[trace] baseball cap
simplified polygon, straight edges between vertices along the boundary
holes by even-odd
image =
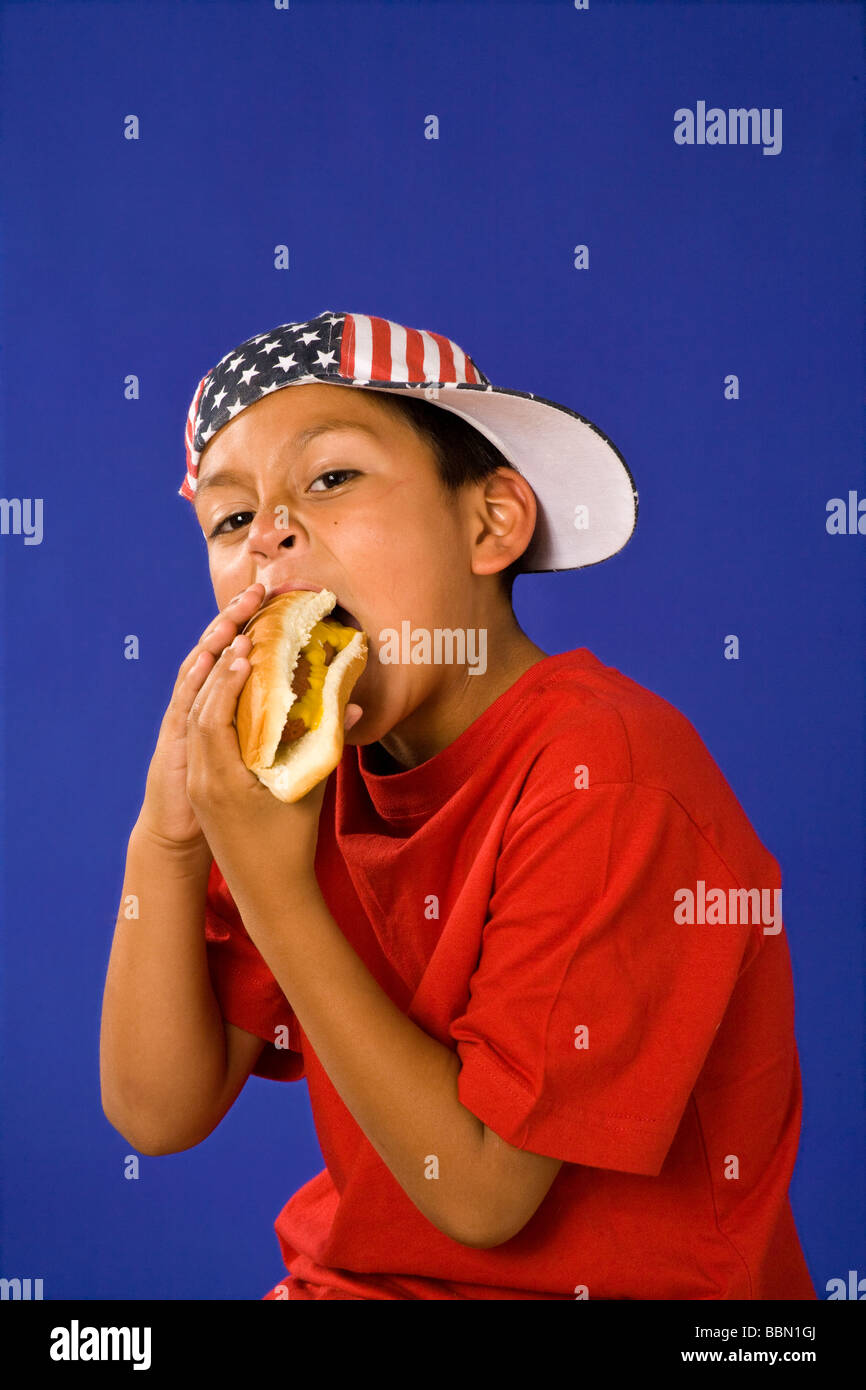
[[[435,332],[407,327],[382,317],[327,311],[305,322],[287,323],[247,340],[225,355],[199,382],[188,411],[185,436],[186,474],[178,493],[192,501],[195,497],[200,455],[210,439],[244,409],[271,392],[291,385],[320,382],[418,397],[459,416],[486,437],[525,478],[536,495],[538,511],[535,533],[522,561],[525,572],[546,572],[587,567],[610,557],[627,545],[637,520],[638,497],[632,476],[619,450],[597,425],[568,407],[532,393],[496,386],[452,339]]]

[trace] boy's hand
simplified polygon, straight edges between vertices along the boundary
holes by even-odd
[[[166,847],[190,853],[208,852],[208,845],[187,795],[187,723],[191,707],[220,655],[261,604],[265,591],[264,583],[250,585],[226,606],[209,624],[180,667],[170,702],[163,717],[156,746],[147,775],[145,795],[139,815],[139,825]]]
[[[319,820],[327,777],[296,803],[282,803],[244,765],[233,721],[239,695],[252,667],[246,658],[253,645],[248,635],[240,633],[218,658],[190,708],[187,724],[187,795],[223,877],[243,917],[245,907],[252,918],[257,908],[270,912],[319,891],[314,869]],[[363,713],[358,705],[348,705],[344,724],[347,731]]]

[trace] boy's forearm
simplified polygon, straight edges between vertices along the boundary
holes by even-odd
[[[436,1227],[454,1239],[472,1245],[484,1243],[486,1193],[483,1174],[484,1126],[458,1099],[459,1057],[409,1019],[381,988],[336,924],[315,884],[290,910],[240,908],[246,927],[287,998],[312,1047],[340,1097],[409,1198]]]
[[[184,853],[162,844],[136,823],[129,840],[124,881],[104,990],[100,1044],[100,1065],[103,1107],[111,1123],[132,1142],[139,1141],[143,1148],[167,1139],[191,1144],[206,1136],[200,1129],[223,1089],[226,1069],[225,1027],[209,978],[204,930],[204,911],[210,856],[204,852]]]

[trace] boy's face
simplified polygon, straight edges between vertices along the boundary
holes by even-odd
[[[486,626],[494,619],[483,610],[494,585],[471,584],[472,488],[452,502],[444,493],[432,453],[406,422],[380,405],[374,393],[328,383],[311,383],[277,390],[244,410],[207,444],[200,459],[195,510],[207,542],[211,579],[220,611],[243,588],[259,580],[268,593],[285,585],[330,589],[368,635],[368,662],[350,697],[365,713],[345,738],[347,743],[368,744],[381,738],[428,700],[465,688],[466,668],[449,665],[380,664],[377,654],[387,628],[400,632],[404,619],[414,628]],[[305,439],[303,433],[326,424],[343,426]],[[230,470],[235,480],[218,476]]]

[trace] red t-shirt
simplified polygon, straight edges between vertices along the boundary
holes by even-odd
[[[330,914],[383,989],[421,1028],[460,1056],[459,1097],[463,1104],[510,1145],[565,1161],[540,1207],[516,1237],[491,1249],[467,1248],[439,1231],[412,1203],[342,1102],[267,966],[246,934],[217,866],[210,873],[206,932],[213,985],[226,1019],[268,1041],[254,1074],[280,1080],[306,1079],[326,1168],[292,1196],[274,1223],[288,1274],[265,1298],[316,1299],[471,1299],[809,1300],[816,1299],[787,1197],[801,1126],[801,1092],[789,951],[779,913],[780,872],[695,729],[671,704],[581,648],[537,662],[444,750],[412,770],[376,775],[373,749],[348,746],[326,789],[314,867]],[[695,897],[693,920],[683,920],[686,889]],[[273,1046],[284,1024],[293,1050]]]

